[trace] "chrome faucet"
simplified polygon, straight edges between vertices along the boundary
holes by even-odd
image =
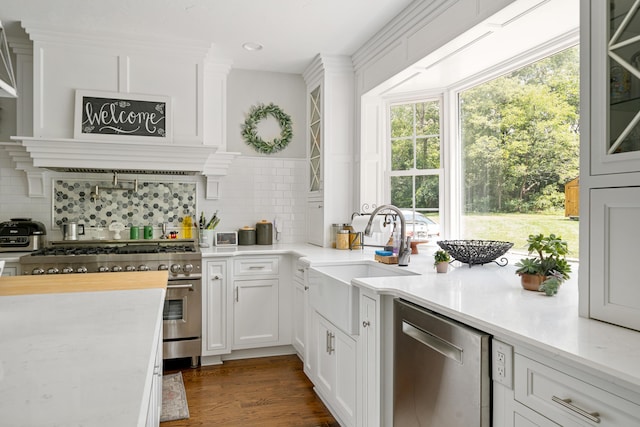
[[[408,266],[411,252],[410,243],[410,237],[406,237],[406,225],[404,216],[400,210],[394,205],[381,205],[373,211],[365,229],[364,234],[370,238],[372,235],[372,224],[377,214],[384,209],[394,211],[398,215],[401,224],[399,249],[398,254],[398,266]]]

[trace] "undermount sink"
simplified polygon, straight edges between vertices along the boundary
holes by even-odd
[[[338,327],[350,334],[359,334],[359,329],[358,321],[359,317],[359,287],[351,285],[351,280],[358,278],[391,277],[417,275],[417,273],[394,266],[381,264],[374,261],[366,261],[358,263],[325,265],[321,266],[311,267],[308,274],[309,288],[309,302],[314,309]]]

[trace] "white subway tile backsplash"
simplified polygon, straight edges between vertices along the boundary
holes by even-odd
[[[219,208],[222,219],[221,226],[224,230],[234,230],[246,225],[252,225],[262,219],[273,221],[277,215],[280,231],[280,242],[287,243],[302,242],[306,241],[306,209],[301,210],[296,206],[305,206],[307,173],[305,159],[273,159],[266,157],[250,157],[242,156],[235,160],[223,182],[223,197],[218,202],[204,201],[204,205],[214,205]],[[293,220],[294,213],[303,220]]]

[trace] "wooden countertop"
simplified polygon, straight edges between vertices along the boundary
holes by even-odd
[[[104,291],[162,288],[166,290],[168,271],[151,271],[149,272],[119,272],[54,275],[32,276],[34,275],[0,277],[0,296],[81,292]]]

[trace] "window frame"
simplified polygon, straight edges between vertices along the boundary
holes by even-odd
[[[385,148],[384,193],[389,201],[391,200],[391,178],[406,176],[412,177],[423,176],[438,176],[439,184],[439,195],[438,214],[440,214],[442,207],[442,196],[444,188],[443,183],[444,164],[445,158],[443,154],[444,148],[444,137],[445,133],[443,129],[444,124],[443,119],[444,100],[442,92],[420,92],[408,97],[402,97],[385,98],[385,106],[384,110],[386,115],[384,122],[386,127],[385,132],[386,137],[385,142]],[[439,168],[431,169],[415,169],[415,156],[414,158],[414,165],[411,169],[394,171],[392,169],[391,107],[410,104],[415,105],[415,104],[438,101],[440,111],[439,116],[439,153],[440,155]],[[413,206],[409,207],[402,207],[405,209],[410,209],[423,214],[428,213],[415,209],[415,178],[413,181]],[[412,138],[415,155],[416,141],[417,137],[416,133],[415,119]]]
[[[441,159],[439,172],[440,180],[439,215],[442,239],[459,239],[461,234],[461,225],[463,214],[463,193],[462,144],[459,103],[460,93],[476,86],[504,75],[571,47],[579,45],[579,29],[548,42],[536,48],[497,64],[445,88],[437,88],[398,95],[382,97],[385,104],[384,112],[385,138],[384,186],[383,190],[387,200],[391,201],[391,143],[390,106],[419,102],[440,97],[440,153]]]

